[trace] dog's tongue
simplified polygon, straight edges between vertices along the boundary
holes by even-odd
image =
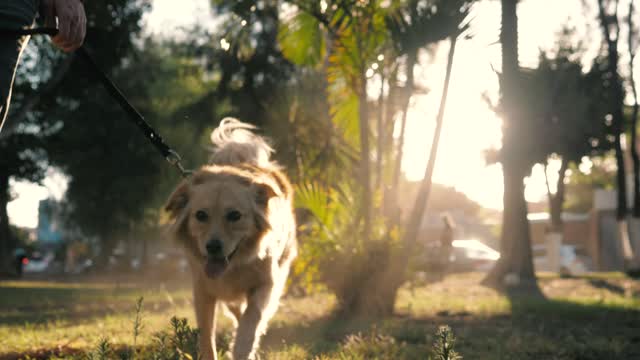
[[[217,258],[208,258],[205,265],[205,272],[207,276],[213,279],[219,277],[226,269],[228,262],[223,258],[215,259]]]

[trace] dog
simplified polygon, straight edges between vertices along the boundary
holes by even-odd
[[[237,328],[232,348],[233,360],[255,359],[261,336],[265,333],[268,322],[276,312],[285,287],[291,264],[297,254],[296,226],[293,207],[293,191],[290,183],[278,164],[270,159],[274,151],[264,138],[254,133],[255,127],[231,118],[224,118],[212,133],[211,138],[214,146],[209,164],[194,172],[191,177],[181,182],[170,196],[165,208],[170,218],[169,233],[185,249],[192,275],[193,295],[197,325],[200,330],[199,347],[202,358],[206,360],[217,359],[215,336],[216,305],[221,304]]]

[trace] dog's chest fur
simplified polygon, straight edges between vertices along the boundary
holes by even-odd
[[[270,281],[272,274],[272,259],[269,258],[265,259],[256,259],[247,264],[232,267],[227,270],[220,278],[214,279],[207,277],[203,269],[203,265],[192,263],[191,266],[195,286],[203,286],[209,295],[221,301],[234,301],[244,299],[250,291]]]

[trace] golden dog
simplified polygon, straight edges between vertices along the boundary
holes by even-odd
[[[251,132],[255,127],[227,117],[210,136],[215,147],[209,165],[201,168],[176,188],[165,207],[171,218],[170,233],[186,250],[192,274],[195,311],[200,334],[200,351],[203,359],[216,359],[215,330],[216,303],[224,304],[237,329],[232,350],[234,360],[255,359],[260,338],[266,330],[267,324],[276,311],[285,286],[291,264],[297,253],[291,185],[276,163],[270,160],[272,150],[265,140]]]

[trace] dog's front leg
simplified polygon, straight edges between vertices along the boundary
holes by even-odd
[[[197,325],[200,331],[199,336],[199,349],[202,360],[217,360],[216,346],[215,341],[216,299],[205,293],[205,290],[195,285],[194,290],[194,301]]]
[[[240,319],[237,330],[233,351],[233,360],[240,360],[255,359],[259,344],[260,338],[266,330],[267,324],[277,308],[277,303],[273,304],[274,287],[270,285],[266,285],[257,289],[250,294],[247,300],[247,306]]]

